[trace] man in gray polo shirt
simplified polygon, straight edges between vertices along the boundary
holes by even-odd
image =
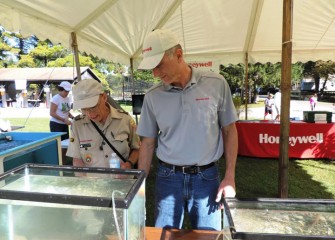
[[[184,61],[182,48],[179,40],[174,33],[168,30],[157,29],[149,34],[146,38],[143,45],[143,59],[138,69],[153,69],[153,76],[161,78],[161,83],[149,89],[145,96],[137,132],[142,138],[139,160],[139,168],[149,172],[156,144],[156,138],[158,138],[157,156],[159,160],[156,182],[155,197],[155,227],[164,227],[181,228],[183,223],[184,211],[188,212],[193,229],[222,230],[221,221],[220,201],[222,197],[235,197],[235,169],[237,154],[237,131],[234,123],[238,120],[228,84],[222,76],[212,72],[202,72],[190,66]],[[224,178],[220,183],[217,162],[224,152],[226,163],[226,169]]]

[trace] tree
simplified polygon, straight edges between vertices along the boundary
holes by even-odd
[[[47,65],[48,59],[50,59],[52,57],[53,53],[50,48],[50,47],[47,42],[39,42],[37,46],[37,47],[30,51],[30,56],[35,59],[36,59],[37,65],[37,66],[42,67],[46,67]]]
[[[54,45],[48,40],[46,40],[38,43],[37,47],[32,50],[31,50],[29,54],[35,59],[36,63],[37,66],[41,67],[45,67],[47,66],[49,61],[53,61],[52,60],[66,57],[69,53],[69,51],[62,46],[60,45]]]
[[[316,70],[315,66],[316,62],[309,61],[305,63],[304,66],[303,76],[305,77],[310,76],[310,77],[314,78],[315,84],[315,91],[318,92],[319,90],[320,75],[319,74]]]
[[[146,92],[146,90],[147,90],[155,84],[159,83],[160,81],[160,79],[159,78],[155,78],[152,73],[152,70],[134,70],[133,76],[134,78],[134,89],[136,90],[135,93],[139,93],[142,94]]]
[[[4,28],[0,26],[0,36],[1,34],[0,43],[0,67],[7,67],[8,65],[12,65],[12,56],[18,54],[19,50],[15,50],[9,43],[9,40],[7,36],[6,32]]]
[[[325,89],[326,84],[329,79],[329,77],[330,75],[335,73],[335,63],[331,61],[324,61],[320,60],[315,63],[315,72],[318,72],[319,76],[325,79],[322,86],[320,91],[321,95],[322,95]]]
[[[97,57],[92,55],[93,54],[88,55],[85,52],[81,54],[84,56],[89,57],[90,57],[92,61],[96,64],[95,67],[99,72],[104,74],[106,75],[111,74],[115,72],[116,72],[117,64],[106,60],[107,59],[101,59]]]
[[[30,50],[36,47],[38,42],[38,38],[34,35],[29,36],[27,37],[23,37],[23,35],[19,32],[11,32],[4,30],[2,33],[3,40],[14,48],[18,49],[17,53],[15,53],[17,58],[20,59],[20,56],[28,54]]]
[[[0,64],[1,66],[5,66],[6,63],[7,65],[6,60],[8,55],[12,49],[12,47],[10,46],[2,40],[2,37],[0,40]]]
[[[220,73],[226,80],[230,87],[232,91],[233,92],[234,92],[238,89],[239,89],[243,88],[244,70],[244,65],[240,64],[234,65],[230,64],[226,66],[224,65],[220,65]]]
[[[21,57],[17,65],[18,67],[23,68],[32,68],[36,67],[36,65],[33,58],[29,55],[21,55]]]
[[[292,85],[293,85],[297,86],[300,82],[303,77],[304,65],[302,62],[298,62],[292,65]]]
[[[49,61],[47,65],[47,67],[73,67],[75,66],[75,62],[73,54],[69,54],[62,58],[58,58],[52,61]],[[95,68],[95,64],[90,57],[86,57],[81,55],[79,55],[79,65],[82,66],[87,66],[93,69]]]
[[[256,102],[258,93],[258,89],[261,85],[261,87],[267,86],[265,85],[269,83],[264,82],[265,70],[264,66],[260,63],[255,63],[257,64],[249,64],[248,69],[248,80],[249,86],[248,84],[249,94],[250,92],[249,96],[248,103],[255,102]]]

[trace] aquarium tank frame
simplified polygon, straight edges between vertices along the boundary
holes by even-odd
[[[285,210],[293,210],[291,206],[294,206],[296,211],[302,210],[306,210],[307,207],[310,207],[309,211],[322,212],[328,212],[327,209],[333,214],[335,211],[335,200],[331,199],[293,199],[271,198],[226,198],[221,200],[224,207],[223,216],[223,228],[225,229],[229,228],[231,235],[232,239],[247,240],[293,240],[309,240],[330,239],[334,239],[334,236],[306,235],[290,234],[272,233],[250,232],[237,231],[234,222],[231,209],[229,205],[234,205],[237,209],[239,204],[244,205],[242,204],[248,205],[253,209],[269,209],[273,208]],[[283,208],[277,207],[279,206]]]
[[[72,174],[79,173],[116,174],[114,175],[120,174],[127,176],[136,180],[129,190],[129,193],[123,198],[116,198],[114,207],[119,208],[128,209],[132,201],[145,179],[145,174],[143,170],[138,170],[132,169],[128,170],[107,168],[81,167],[68,166],[64,165],[63,166],[42,164],[33,164],[27,163],[6,172],[0,175],[0,181],[8,181],[8,177],[16,174],[21,176],[30,171],[41,171],[45,174],[45,170],[49,170],[57,174],[57,172],[64,172]],[[100,197],[68,195],[61,194],[45,193],[9,190],[0,189],[0,198],[4,199],[29,201],[38,202],[42,202],[77,205],[90,206],[103,207],[112,208],[112,197]]]

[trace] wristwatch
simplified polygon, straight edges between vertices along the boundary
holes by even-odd
[[[134,165],[136,165],[129,160],[126,160],[126,162],[130,163],[132,169],[133,167],[134,169]]]

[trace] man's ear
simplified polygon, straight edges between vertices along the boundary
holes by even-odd
[[[102,99],[105,104],[107,101],[107,94],[105,93],[102,94]]]
[[[178,61],[182,59],[183,55],[183,53],[182,49],[178,49],[180,48],[176,49],[176,52],[175,53],[178,59]]]

